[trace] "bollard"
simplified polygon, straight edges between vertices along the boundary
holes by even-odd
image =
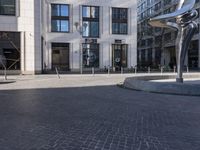
[[[5,80],[7,80],[7,71],[5,66],[4,73]]]
[[[163,73],[163,67],[161,67],[161,76]]]
[[[123,74],[123,67],[121,67],[121,74]]]
[[[137,67],[135,65],[134,71],[135,69],[135,74],[137,74]]]
[[[94,67],[92,67],[92,73],[93,77],[95,72],[94,71]]]
[[[55,67],[56,72],[59,79],[60,79],[60,77],[57,67]]]
[[[108,66],[108,75],[110,75],[110,66]]]
[[[174,66],[174,73],[176,73],[176,66]]]
[[[148,67],[148,68],[148,72],[150,75],[151,71],[150,67]]]
[[[187,73],[189,73],[189,67],[187,65]]]

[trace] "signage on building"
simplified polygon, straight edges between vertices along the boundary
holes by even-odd
[[[93,44],[97,43],[97,39],[85,39],[85,43],[89,44]]]
[[[115,40],[115,43],[118,44],[122,44],[122,40]]]
[[[115,39],[115,44],[122,44],[126,43],[124,39],[123,40],[117,39]]]

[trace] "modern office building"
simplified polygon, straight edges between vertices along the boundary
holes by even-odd
[[[119,70],[122,68],[131,68],[137,64],[137,1],[123,0],[125,1],[115,0],[0,0],[0,54],[5,60],[7,69],[13,72],[28,74],[32,74],[46,72],[57,69],[61,71],[70,71],[81,72],[85,70],[91,70],[91,68],[95,68],[96,70],[110,67],[115,71]]]
[[[149,67],[149,66],[153,68],[159,68],[160,66],[164,66],[171,69],[176,65],[175,43],[177,32],[169,29],[153,28],[148,24],[148,20],[153,17],[159,15],[169,13],[175,11],[178,1],[179,0],[138,0],[138,54],[137,52],[138,66],[141,68]],[[188,53],[186,57],[185,66],[187,66],[192,69],[199,69],[200,67],[200,49],[199,44],[200,46],[200,33],[198,28],[191,42]],[[200,1],[196,0],[196,6],[195,6],[198,12],[199,12],[200,5]],[[200,20],[199,15],[196,21],[199,23]]]

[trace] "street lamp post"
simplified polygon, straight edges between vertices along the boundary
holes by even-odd
[[[81,42],[83,38],[83,33],[86,31],[87,25],[85,22],[82,26],[79,22],[75,22],[74,24],[76,28],[76,30],[80,35],[80,71],[81,75],[83,72],[83,68],[82,63],[83,65],[83,59],[82,46],[81,47],[82,43],[83,42]]]

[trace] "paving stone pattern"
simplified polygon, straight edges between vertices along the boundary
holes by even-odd
[[[0,91],[0,150],[200,150],[200,97],[193,97],[157,94],[122,89],[116,86],[93,86],[95,87],[71,88],[37,89]]]

